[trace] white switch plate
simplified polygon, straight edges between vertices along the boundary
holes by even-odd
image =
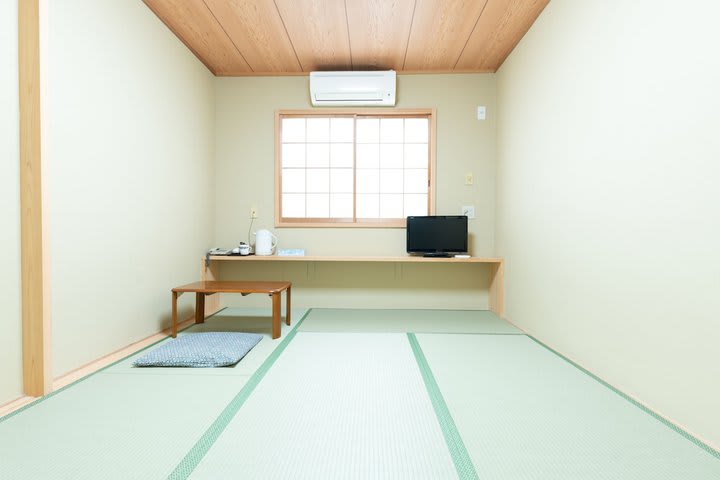
[[[468,219],[474,219],[475,217],[475,207],[473,206],[462,206],[461,209],[461,214],[468,217]]]
[[[464,181],[465,185],[473,185],[474,179],[473,174],[469,172],[465,174],[465,179]]]
[[[477,116],[478,120],[485,120],[486,118],[486,106],[478,106],[477,109]]]

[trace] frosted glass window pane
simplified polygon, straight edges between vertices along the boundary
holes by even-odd
[[[353,142],[354,132],[354,118],[330,118],[330,141],[336,143],[349,142]]]
[[[403,144],[380,144],[380,168],[403,168]]]
[[[374,169],[356,170],[356,184],[357,192],[364,193],[375,193],[379,192],[379,170]]]
[[[357,119],[356,124],[356,143],[379,143],[379,119]]]
[[[282,167],[305,167],[305,144],[282,144]]]
[[[405,168],[428,168],[429,163],[428,152],[428,144],[405,144]]]
[[[403,195],[399,194],[380,194],[380,218],[403,218]]]
[[[305,194],[282,194],[282,216],[292,218],[305,217]]]
[[[353,143],[337,143],[330,145],[330,167],[353,167]]]
[[[324,117],[310,116],[303,118],[281,118],[280,156],[281,212],[285,218],[323,218],[350,219],[355,214],[359,219],[392,218],[403,218],[408,215],[428,215],[428,198],[430,122],[428,118],[403,118],[391,115],[381,118],[355,117],[342,115],[337,117],[319,112]]]
[[[404,173],[404,193],[427,193],[428,189],[428,169],[406,169]]]
[[[306,173],[307,180],[306,184],[307,192],[320,192],[325,193],[329,192],[329,169],[306,169],[307,175]],[[309,202],[308,207],[309,209]]]
[[[365,168],[378,168],[379,164],[379,144],[358,144],[356,147],[356,165],[358,169]]]
[[[403,118],[383,118],[380,122],[380,143],[402,143],[404,135],[403,124]]]
[[[428,118],[409,118],[405,120],[405,136],[404,141],[407,143],[428,143]]]
[[[307,118],[307,142],[329,142],[330,138],[330,118]]]
[[[379,218],[379,195],[375,194],[357,194],[356,211],[357,218]]]
[[[380,171],[380,193],[403,193],[403,169],[384,169]]]
[[[305,142],[305,130],[306,122],[304,118],[284,118],[282,121],[282,142]]]
[[[307,217],[314,218],[329,218],[329,194],[307,194]]]
[[[282,169],[282,176],[281,181],[283,193],[289,193],[293,192],[298,193],[305,193],[305,169]]]
[[[328,167],[329,165],[330,151],[329,144],[307,144],[307,167]]]
[[[428,215],[428,196],[425,194],[406,194],[404,197],[404,217],[411,216],[423,216]]]
[[[353,214],[353,194],[330,194],[330,217],[337,218],[352,218]]]
[[[336,193],[353,193],[353,169],[330,169],[330,191]]]

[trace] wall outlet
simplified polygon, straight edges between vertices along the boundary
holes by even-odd
[[[468,217],[468,219],[474,219],[475,217],[475,207],[473,206],[462,206],[461,209],[461,214]]]
[[[474,179],[473,174],[471,173],[466,173],[464,177],[464,181],[465,185],[473,185]]]
[[[486,107],[484,106],[478,106],[477,109],[477,119],[480,120],[485,120],[486,118]]]
[[[258,216],[256,207],[251,207],[250,212],[250,218],[252,219],[256,219]]]

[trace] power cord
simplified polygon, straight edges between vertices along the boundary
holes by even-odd
[[[253,221],[254,223],[254,219],[252,216],[251,219],[250,225],[248,229],[247,239],[248,241],[248,246],[251,244],[250,239],[250,233],[252,229]]]

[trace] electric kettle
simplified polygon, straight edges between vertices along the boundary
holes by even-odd
[[[263,256],[267,256],[272,255],[277,244],[277,237],[268,230],[260,230],[255,233],[255,255]]]

